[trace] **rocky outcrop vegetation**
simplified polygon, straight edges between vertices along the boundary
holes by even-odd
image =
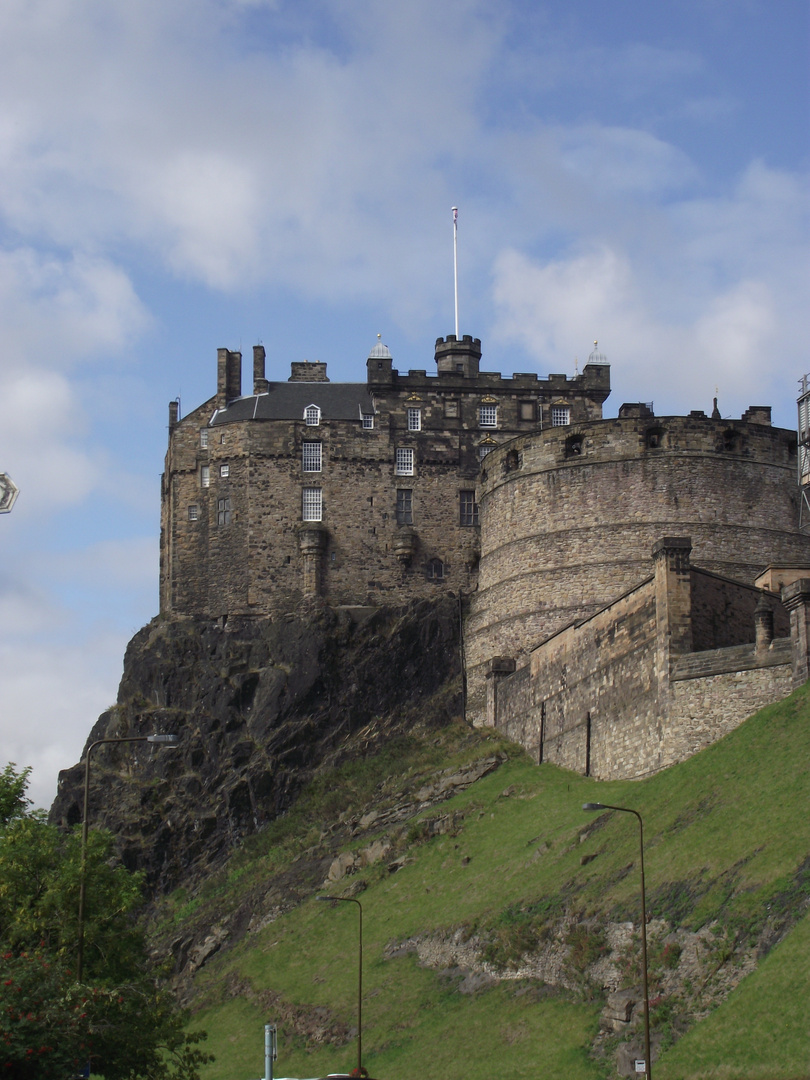
[[[290,808],[299,790],[323,764],[336,765],[346,754],[360,754],[405,730],[418,714],[440,725],[463,712],[457,601],[448,599],[416,602],[402,609],[331,609],[320,605],[294,614],[253,619],[157,618],[135,635],[127,649],[117,704],[98,718],[85,748],[97,740],[162,733],[178,734],[178,748],[158,747],[145,743],[99,745],[92,757],[90,815],[93,824],[106,826],[117,836],[122,857],[130,868],[144,870],[153,890],[164,893],[182,882],[188,886],[221,864],[238,843]],[[68,825],[80,821],[84,766],[78,765],[62,772],[50,819]]]

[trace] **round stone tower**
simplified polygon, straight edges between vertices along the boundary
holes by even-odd
[[[623,405],[618,418],[547,429],[513,439],[485,457],[480,477],[481,554],[478,592],[472,597],[466,635],[471,716],[480,720],[483,697],[483,665],[494,656],[509,656],[518,659],[555,631],[594,612],[652,574],[651,548],[664,535],[691,536],[693,564],[749,584],[768,563],[807,564],[810,560],[810,539],[799,532],[799,493],[796,478],[796,433],[770,427],[770,409],[750,408],[739,422],[699,413],[683,417],[655,417],[646,405]]]

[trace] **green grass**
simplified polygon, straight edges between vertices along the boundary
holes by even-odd
[[[602,1003],[507,981],[469,995],[458,992],[458,976],[420,967],[412,953],[386,960],[385,945],[432,931],[483,931],[506,960],[511,935],[537,935],[559,912],[620,921],[639,918],[638,827],[629,814],[585,814],[581,805],[588,800],[632,806],[644,815],[648,913],[694,930],[718,919],[734,943],[755,941],[768,916],[795,921],[810,899],[810,705],[804,688],[785,702],[764,710],[719,743],[683,764],[642,782],[599,783],[546,765],[537,768],[514,746],[507,764],[423,817],[455,812],[464,816],[457,836],[444,834],[410,847],[411,862],[393,876],[381,865],[364,871],[364,1063],[375,1076],[403,1080],[427,1069],[440,1080],[475,1080],[483,1076],[594,1078],[613,1074],[588,1057]],[[210,961],[196,976],[199,1010],[194,1023],[210,1032],[208,1046],[218,1057],[205,1079],[248,1080],[263,1068],[263,1024],[269,1020],[280,1024],[277,1075],[314,1076],[353,1067],[357,1048],[351,1036],[357,1001],[357,908],[346,903],[333,907],[308,901]],[[720,1007],[663,1054],[654,1071],[659,1080],[749,1079],[792,1080],[810,1075],[810,922],[806,917]],[[351,763],[305,792],[296,810],[245,846],[226,871],[196,897],[178,896],[165,915],[176,926],[185,917],[212,922],[242,897],[245,883],[268,882],[349,806],[356,812],[375,792],[392,795],[420,782],[437,766],[468,761],[505,746],[495,735],[456,728],[401,742],[378,758]],[[312,1016],[317,1008],[345,1027],[342,1044],[324,1045],[296,1034],[290,1016]],[[587,958],[600,942],[575,942]],[[352,879],[332,888],[338,895]]]
[[[755,972],[741,983],[724,1004],[673,1047],[656,1067],[656,1080],[788,1080],[806,1080],[810,1073],[810,920],[808,914],[789,936],[774,949]]]

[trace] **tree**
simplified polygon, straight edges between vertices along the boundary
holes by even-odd
[[[142,932],[135,917],[142,903],[142,877],[128,872],[116,858],[111,835],[96,829],[88,837],[87,868],[89,887],[85,918],[85,980],[80,986],[75,979],[81,839],[78,829],[65,833],[47,823],[40,812],[30,812],[25,792],[28,770],[19,771],[11,764],[0,775],[0,1036],[0,1080],[4,1074],[25,1080],[66,1080],[90,1063],[94,1074],[109,1080],[197,1080],[200,1065],[212,1059],[197,1046],[205,1035],[189,1035],[184,1030],[186,1018],[176,1007],[148,960]]]

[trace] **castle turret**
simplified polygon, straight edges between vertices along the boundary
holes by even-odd
[[[481,353],[481,343],[479,338],[473,339],[471,335],[464,335],[460,342],[455,335],[448,335],[446,339],[438,338],[435,345],[435,358],[438,374],[452,374],[461,375],[466,378],[478,378]]]
[[[370,352],[367,359],[367,385],[391,386],[393,380],[392,357],[388,347],[382,343],[379,334],[377,343]]]

